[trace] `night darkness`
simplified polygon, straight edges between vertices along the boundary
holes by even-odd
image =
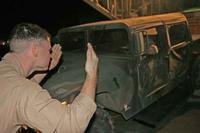
[[[72,26],[89,22],[97,21],[102,20],[106,20],[110,19],[106,17],[97,11],[81,0],[56,0],[58,1],[52,0],[1,0],[0,3],[0,40],[4,40],[8,39],[9,34],[12,28],[17,24],[23,22],[28,22],[35,23],[45,28],[54,36],[60,28]],[[185,0],[185,5],[192,7],[196,5],[200,5],[200,4],[199,0],[191,0],[195,2],[190,2]]]
[[[45,28],[53,35],[55,35],[58,29],[63,27],[67,27],[76,25],[89,22],[109,19],[102,15],[97,11],[85,3],[81,0],[72,0],[68,1],[62,0],[53,1],[47,0],[6,0],[8,1],[1,2],[0,13],[1,17],[0,32],[0,40],[4,40],[8,39],[9,34],[12,28],[17,24],[23,22],[28,22],[35,23]]]

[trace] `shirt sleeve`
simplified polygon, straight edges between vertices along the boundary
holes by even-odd
[[[23,96],[22,96],[18,106],[18,116],[20,122],[29,126],[37,129],[44,133],[54,133],[52,132],[61,133],[67,132],[74,133],[80,133],[84,132],[88,125],[88,124],[96,109],[96,105],[92,99],[90,97],[83,93],[81,93],[74,99],[73,103],[66,105],[61,104],[58,100],[54,99],[52,99],[48,92],[40,87],[39,85],[35,84],[34,84],[30,86],[33,89],[27,89],[27,91],[23,92]]]

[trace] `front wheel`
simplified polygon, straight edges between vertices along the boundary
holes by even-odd
[[[91,120],[89,125],[86,131],[86,133],[114,133],[114,127],[112,117],[109,113],[109,112],[101,108],[97,108],[97,109],[92,119]]]

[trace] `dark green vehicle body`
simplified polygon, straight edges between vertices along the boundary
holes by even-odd
[[[48,78],[44,84],[44,86],[54,98],[70,103],[79,92],[85,77],[84,66],[85,60],[86,46],[87,42],[92,43],[99,57],[99,70],[98,83],[96,95],[96,101],[99,109],[109,112],[114,112],[123,116],[124,119],[129,119],[139,112],[144,109],[176,87],[186,78],[186,74],[189,67],[189,56],[190,52],[188,48],[191,44],[191,37],[187,21],[184,15],[180,13],[171,13],[152,16],[107,21],[92,23],[71,27],[64,28],[58,31],[54,41],[62,45],[63,55],[60,65],[53,75]]]

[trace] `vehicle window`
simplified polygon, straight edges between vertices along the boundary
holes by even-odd
[[[164,26],[156,26],[158,27],[154,27],[145,29],[144,30],[139,32],[140,40],[140,42],[141,46],[140,51],[143,52],[147,49],[153,44],[157,46],[158,50],[161,51],[165,50],[167,45],[166,43],[167,41],[166,42],[167,37],[166,39],[166,34]]]
[[[111,30],[99,30],[91,31],[90,34],[90,39],[93,44],[95,44],[97,51],[100,54],[107,54],[105,53],[114,54],[123,54],[125,55],[129,53],[128,42],[128,37],[127,32],[123,29],[113,29]]]
[[[148,28],[150,29],[145,29],[145,30],[140,32],[139,35],[140,33],[140,40],[142,45],[145,45],[140,48],[142,48],[141,51],[145,51],[144,50],[149,48],[150,45],[154,44],[158,45],[158,33],[156,28]]]
[[[172,46],[178,44],[182,42],[188,41],[189,40],[188,36],[189,38],[189,35],[186,23],[179,23],[177,24],[170,25],[168,26],[169,30],[169,34],[170,40]]]
[[[62,49],[65,51],[73,51],[80,50],[82,51],[84,49],[85,45],[85,34],[82,30],[80,33],[80,31],[78,32],[66,32],[62,34],[60,34],[59,38],[60,42],[62,45]]]

